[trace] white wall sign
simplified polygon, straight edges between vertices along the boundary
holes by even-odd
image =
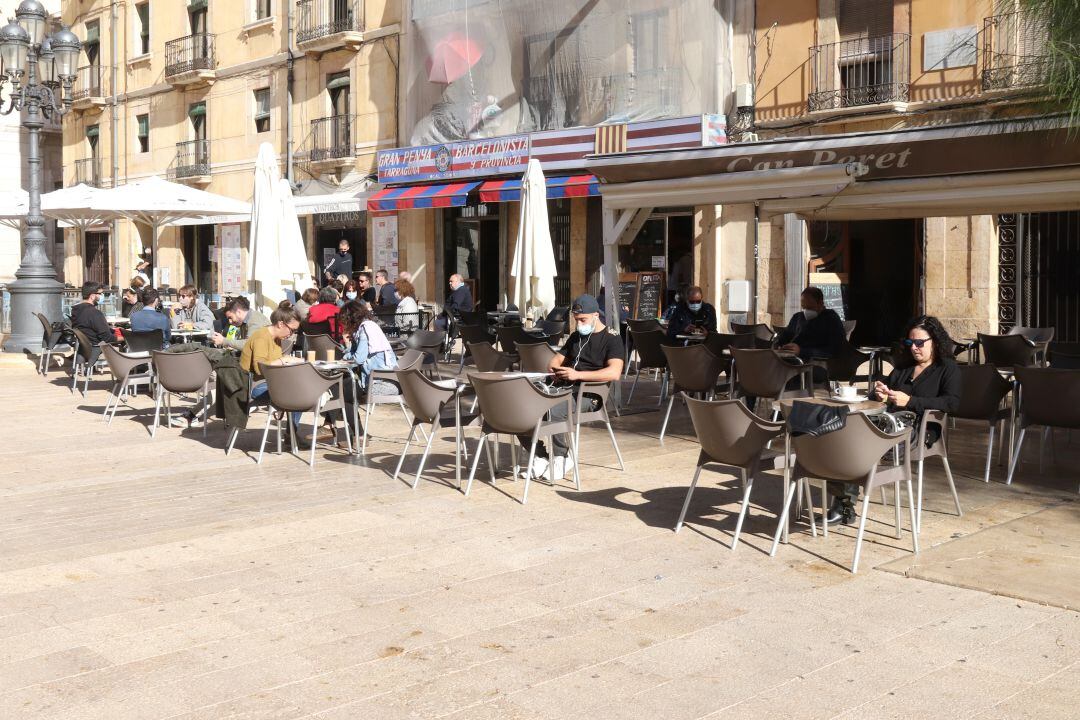
[[[385,268],[391,281],[395,280],[399,270],[398,233],[398,221],[397,214],[391,215],[381,215],[372,217],[373,227],[373,268],[376,270]]]
[[[220,225],[220,272],[222,293],[226,295],[234,295],[244,291],[244,272],[241,249],[241,228],[239,223]]]

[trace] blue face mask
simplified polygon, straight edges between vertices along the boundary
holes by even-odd
[[[350,291],[345,293],[346,298],[350,300],[355,300],[357,297],[357,293],[355,292]]]
[[[577,323],[576,329],[579,334],[583,336],[587,336],[593,333],[595,328],[593,322],[587,323]]]
[[[700,302],[696,303],[689,303],[688,306],[691,311],[696,312],[700,311],[703,307],[703,303]]]

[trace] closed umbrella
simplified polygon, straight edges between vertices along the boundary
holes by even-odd
[[[315,285],[309,271],[310,265],[289,181],[281,178],[277,184],[276,193],[281,211],[281,230],[279,237],[281,248],[281,265],[287,279],[291,278],[293,288],[298,294]]]
[[[546,183],[539,160],[531,159],[522,182],[520,219],[511,275],[514,279],[513,299],[523,316],[527,314],[542,315],[555,306],[554,278],[558,273],[550,233],[547,205]]]
[[[258,305],[273,307],[286,297],[283,285],[278,238],[281,215],[280,202],[275,196],[275,189],[280,177],[276,154],[269,143],[262,143],[259,148],[254,169],[252,212],[249,254],[249,276],[253,283],[256,301]]]

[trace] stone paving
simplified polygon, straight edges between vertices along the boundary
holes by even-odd
[[[314,472],[296,457],[268,455],[261,467],[249,456],[259,433],[245,432],[231,457],[224,457],[224,431],[163,430],[151,441],[145,395],[123,408],[110,429],[101,420],[106,382],[93,383],[86,399],[69,392],[62,372],[42,380],[28,364],[0,368],[5,443],[0,458],[0,719],[415,718],[1074,718],[1080,695],[1080,617],[1068,609],[980,591],[978,577],[957,588],[946,575],[930,582],[879,568],[910,556],[910,535],[892,537],[890,508],[872,505],[860,574],[850,575],[853,528],[815,539],[799,524],[774,559],[767,556],[780,484],[758,486],[738,551],[729,549],[740,492],[732,479],[715,473],[703,478],[683,532],[671,532],[697,454],[686,412],[678,410],[664,445],[656,440],[661,417],[654,411],[615,420],[628,471],[619,472],[603,429],[583,431],[583,491],[537,484],[520,506],[520,482],[477,483],[468,499],[452,487],[451,443],[437,439],[430,468],[416,491],[390,478],[406,429],[400,416],[384,410],[365,460],[325,449]],[[951,449],[965,516],[955,517],[936,461],[929,464],[922,544],[928,553],[1043,512],[1075,536],[1078,451],[1058,435],[1057,463],[1042,473],[1029,461],[1013,486],[981,481],[982,434],[961,425]],[[1008,574],[1009,557],[998,554],[995,572]],[[1046,579],[1028,567],[1020,585]],[[634,405],[649,403],[643,382]]]

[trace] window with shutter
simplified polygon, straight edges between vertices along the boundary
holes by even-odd
[[[879,37],[893,33],[893,0],[839,0],[837,7],[837,23],[841,41],[848,40]]]
[[[148,114],[141,114],[136,117],[137,123],[137,136],[140,154],[149,152],[149,118]]]
[[[254,117],[256,132],[261,133],[266,132],[270,130],[270,88],[261,88],[254,90]]]

